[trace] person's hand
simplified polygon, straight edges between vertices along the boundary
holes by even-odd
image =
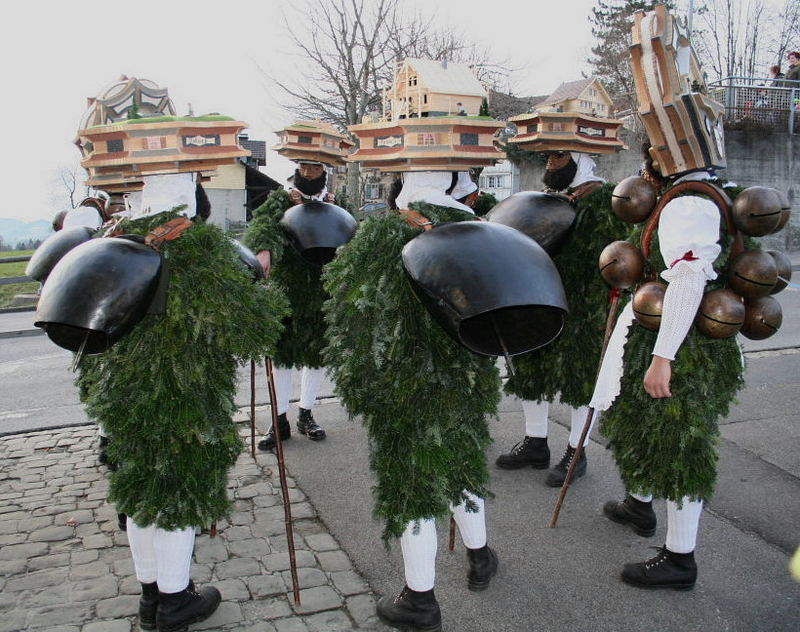
[[[293,188],[289,189],[288,193],[291,203],[298,204],[302,203],[302,196],[299,190]]]
[[[255,256],[261,265],[264,272],[265,277],[268,278],[270,273],[271,265],[271,255],[270,251],[266,250],[262,250]]]
[[[324,197],[323,201],[331,204],[335,203],[335,196],[333,193],[327,192]]]
[[[654,355],[644,377],[643,383],[646,391],[652,398],[662,398],[671,397],[670,385],[671,379],[671,361],[665,358]]]

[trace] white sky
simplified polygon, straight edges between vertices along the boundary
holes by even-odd
[[[276,103],[280,92],[270,88],[257,69],[254,60],[268,72],[283,78],[293,69],[292,48],[283,30],[282,10],[291,4],[285,0],[228,0],[221,2],[171,0],[122,2],[75,0],[55,3],[17,2],[0,23],[0,52],[3,93],[0,97],[0,119],[3,125],[3,146],[0,156],[0,217],[26,220],[50,219],[57,209],[52,197],[59,167],[77,163],[78,150],[71,144],[87,98],[122,74],[147,78],[167,88],[179,114],[186,114],[190,102],[196,116],[213,110],[249,122],[249,138],[275,143],[273,132],[294,118]],[[518,70],[510,79],[511,87],[517,95],[548,94],[562,82],[580,78],[592,43],[588,18],[596,0],[527,1],[523,0],[405,0],[408,7],[436,7],[435,23],[451,25],[463,38],[489,48],[493,59],[508,60]],[[292,172],[291,163],[268,151],[266,172],[280,182]]]

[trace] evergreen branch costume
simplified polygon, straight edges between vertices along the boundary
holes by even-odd
[[[166,315],[146,316],[131,333],[104,354],[84,359],[85,366],[78,381],[89,415],[103,422],[114,441],[109,445],[109,457],[122,465],[111,476],[110,500],[141,528],[151,524],[169,530],[206,524],[226,516],[231,503],[226,495],[227,473],[241,452],[242,444],[231,418],[235,410],[236,363],[271,355],[282,328],[281,319],[287,312],[286,300],[273,284],[255,285],[226,236],[214,225],[197,223],[176,240],[163,243],[161,251],[169,265],[170,275]],[[120,227],[127,234],[145,235],[153,228],[177,216],[175,211],[122,223]]]
[[[618,219],[611,210],[611,194],[615,185],[607,183],[577,201],[576,218],[568,238],[553,259],[559,271],[570,305],[570,311],[563,330],[558,338],[545,347],[514,359],[515,373],[505,384],[505,391],[526,400],[551,401],[560,393],[560,401],[574,407],[585,406],[591,398],[599,360],[608,309],[609,288],[600,276],[596,264],[600,253],[610,241],[625,239],[631,228]]]
[[[630,492],[661,497],[680,503],[685,496],[693,500],[708,500],[712,495],[716,480],[717,452],[719,437],[718,421],[727,415],[736,394],[743,386],[744,359],[737,338],[714,339],[704,336],[693,325],[672,362],[671,398],[650,397],[641,384],[649,365],[658,333],[646,329],[635,321],[630,327],[625,348],[620,392],[610,409],[603,414],[600,431],[608,440],[624,483]],[[732,240],[722,225],[720,242],[722,250],[714,265],[718,271],[727,264]],[[648,266],[660,273],[664,268],[655,234]],[[706,284],[706,291],[724,286],[724,275]],[[640,244],[640,228],[631,238],[632,244]]]
[[[385,522],[384,539],[401,535],[409,522],[449,515],[451,504],[470,503],[463,491],[485,497],[488,475],[484,451],[491,441],[484,417],[495,414],[499,399],[500,377],[492,359],[477,356],[457,344],[435,323],[413,293],[401,261],[401,250],[405,244],[420,233],[394,212],[371,217],[362,223],[355,237],[339,251],[336,259],[326,266],[323,278],[325,288],[332,297],[324,304],[329,344],[323,353],[336,385],[336,391],[351,416],[363,416],[370,438],[370,464],[376,475],[374,515]],[[475,218],[460,210],[416,202],[410,206],[435,224]]]
[[[273,359],[276,365],[282,367],[303,367],[318,368],[325,366],[322,357],[324,322],[322,310],[323,303],[327,297],[321,281],[321,270],[307,263],[291,245],[279,222],[286,210],[294,206],[286,190],[280,189],[271,193],[263,205],[254,211],[252,221],[243,242],[255,253],[268,249],[271,254],[271,280],[287,295],[292,314],[284,319],[284,333],[279,339]]]

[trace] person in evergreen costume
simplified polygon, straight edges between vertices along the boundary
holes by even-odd
[[[381,619],[394,627],[432,631],[441,629],[441,616],[434,592],[437,541],[435,519],[453,515],[467,550],[469,589],[484,590],[497,570],[498,558],[487,544],[484,505],[488,475],[484,450],[491,443],[485,416],[495,414],[499,399],[500,376],[492,358],[477,356],[453,341],[432,318],[413,293],[401,260],[402,247],[421,232],[419,227],[412,227],[398,211],[370,216],[323,272],[324,287],[332,297],[325,304],[328,344],[323,354],[336,384],[336,392],[351,416],[362,416],[370,437],[370,464],[376,476],[374,515],[385,522],[384,538],[400,537],[406,584],[397,597],[383,597],[376,608]],[[396,200],[399,209],[413,209],[434,225],[475,219],[471,209],[445,193],[453,185],[450,172],[414,172],[404,174],[404,185]]]
[[[320,277],[321,269],[306,262],[291,245],[285,231],[278,223],[287,209],[306,200],[317,200],[332,203],[335,197],[326,188],[327,176],[324,165],[319,161],[300,160],[292,180],[292,187],[287,191],[280,189],[273,191],[262,206],[255,210],[244,243],[255,252],[265,271],[283,289],[290,301],[292,312],[285,322],[286,327],[273,358],[279,430],[283,441],[291,438],[291,429],[287,416],[292,388],[293,369],[301,369],[301,385],[297,431],[314,441],[325,440],[326,432],[314,419],[312,411],[325,371],[321,351],[324,344],[322,304],[326,297]],[[265,451],[273,449],[275,445],[274,428],[270,427],[268,433],[258,444],[259,449]]]
[[[526,467],[545,470],[550,464],[550,451],[547,438],[549,404],[557,396],[571,408],[571,421],[568,445],[561,460],[548,473],[546,485],[560,487],[575,453],[588,412],[588,405],[596,375],[608,307],[609,288],[597,272],[597,258],[608,242],[623,239],[630,229],[614,215],[611,209],[611,193],[614,187],[594,174],[595,163],[586,153],[555,151],[549,155],[543,180],[548,192],[562,192],[571,198],[576,208],[577,216],[568,238],[553,257],[570,303],[570,312],[561,336],[548,346],[514,359],[515,375],[509,377],[505,385],[505,391],[521,399],[525,422],[525,437],[508,452],[497,457],[496,464],[501,469],[515,469]],[[587,432],[583,450],[575,470],[575,477],[583,476],[588,468],[585,449],[590,439]]]
[[[693,325],[704,291],[723,286],[726,275],[718,275],[727,262],[733,241],[711,196],[691,191],[673,198],[663,206],[651,246],[649,266],[667,284],[658,331],[650,331],[633,319],[632,301],[621,313],[614,328],[592,398],[592,407],[604,411],[600,430],[608,440],[627,491],[625,500],[607,502],[602,509],[607,518],[631,528],[640,536],[649,537],[655,534],[656,516],[651,503],[654,496],[667,499],[667,539],[654,558],[624,565],[620,579],[639,588],[691,589],[698,575],[694,554],[703,502],[711,497],[716,480],[718,422],[728,411],[743,382],[743,357],[736,337],[709,338]],[[723,107],[707,98],[698,63],[688,63],[693,53],[662,5],[635,15],[631,46],[633,72],[640,104],[640,114],[650,141],[641,176],[662,193],[681,182],[713,180],[714,167],[725,165],[721,114]],[[662,56],[664,42],[676,42],[687,49],[682,57],[672,47]],[[630,241],[641,247],[641,231],[632,235]],[[669,116],[674,104],[686,110]]]
[[[600,431],[607,438],[628,492],[624,500],[607,502],[602,510],[609,519],[632,528],[639,536],[650,537],[655,533],[657,519],[651,503],[655,496],[667,499],[667,540],[656,556],[644,562],[624,565],[622,580],[637,587],[687,589],[694,586],[697,574],[694,552],[703,501],[711,497],[716,479],[718,420],[726,415],[743,381],[743,360],[736,338],[714,339],[702,335],[692,324],[705,290],[723,286],[717,271],[728,260],[730,241],[721,229],[720,212],[715,204],[701,195],[684,195],[669,202],[662,211],[650,264],[668,284],[658,333],[635,323],[631,303],[622,311],[614,330],[592,402],[599,410],[609,409],[604,413]],[[666,182],[649,166],[648,179],[668,186],[691,180],[711,180],[713,175],[701,170]]]
[[[189,577],[196,529],[225,517],[231,508],[226,492],[228,471],[244,447],[232,420],[238,363],[272,354],[287,310],[286,300],[275,286],[256,284],[239,260],[234,246],[218,227],[195,220],[178,238],[161,244],[160,251],[170,266],[165,315],[146,315],[128,335],[103,354],[83,358],[80,380],[88,415],[103,422],[113,440],[108,446],[109,458],[121,465],[111,476],[110,500],[128,516],[127,529],[136,575],[142,586],[139,615],[141,629],[174,632],[185,630],[190,623],[206,619],[215,611],[222,597],[215,587],[196,588]],[[192,173],[145,177],[141,205],[116,227],[119,234],[144,236],[173,218],[195,216],[196,186]]]

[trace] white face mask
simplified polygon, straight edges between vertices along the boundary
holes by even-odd
[[[179,206],[185,206],[181,214],[191,219],[196,213],[196,201],[195,196],[196,186],[194,173],[182,173],[178,174],[144,176],[144,187],[138,200],[129,198],[131,219],[137,219],[168,211]]]

